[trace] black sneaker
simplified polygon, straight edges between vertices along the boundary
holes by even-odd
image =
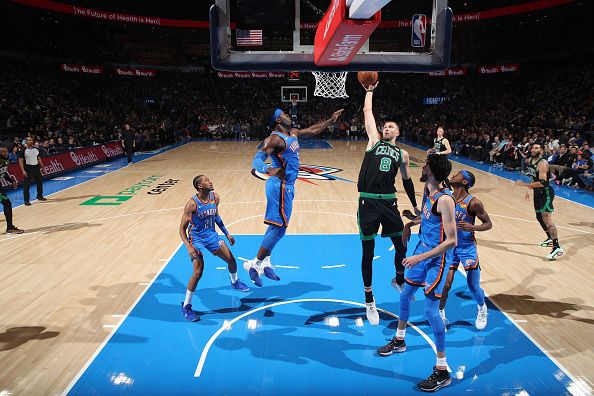
[[[19,227],[14,226],[6,229],[6,234],[20,234],[24,233],[24,230],[17,228]]]
[[[378,348],[377,351],[379,355],[384,356],[389,356],[394,353],[400,353],[406,351],[406,345],[404,341],[397,339],[395,335],[390,342],[386,345]]]
[[[37,198],[37,200],[42,201],[46,201],[48,200],[44,197],[39,197],[41,198]]]
[[[434,367],[433,372],[427,379],[422,381],[418,383],[419,388],[423,391],[428,392],[432,392],[449,385],[451,383],[451,379],[449,374],[447,370],[441,370]]]
[[[31,206],[31,203],[29,202],[25,202],[24,205],[27,206]]]

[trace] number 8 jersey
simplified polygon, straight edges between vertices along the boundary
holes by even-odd
[[[366,151],[359,174],[358,185],[358,192],[362,192],[376,194],[393,194],[396,192],[395,183],[395,179],[402,161],[402,150],[395,145],[379,140],[371,149]]]

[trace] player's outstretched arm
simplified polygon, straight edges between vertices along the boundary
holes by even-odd
[[[188,239],[187,234],[187,229],[189,224],[191,220],[192,215],[196,209],[196,205],[193,199],[190,199],[185,205],[180,224],[179,230],[179,234],[182,240],[182,241],[189,253],[192,258],[198,258],[199,255],[197,250],[192,246]]]
[[[415,193],[414,184],[411,178],[409,163],[410,160],[408,152],[405,150],[401,150],[402,154],[402,158],[400,166],[400,171],[403,183],[404,188],[409,199],[414,209],[417,215],[420,211],[417,204]]]
[[[313,136],[322,132],[335,122],[344,110],[345,109],[339,109],[333,113],[333,114],[329,119],[317,124],[315,124],[307,128],[301,129],[300,130],[294,129],[297,133],[298,137],[306,137]]]
[[[373,85],[368,87],[364,87],[367,92],[365,98],[363,111],[364,115],[365,127],[368,138],[367,150],[370,150],[380,139],[380,135],[377,129],[377,125],[373,114],[372,107],[373,92],[378,87],[379,81]]]

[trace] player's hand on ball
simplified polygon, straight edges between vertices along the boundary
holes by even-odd
[[[379,81],[376,82],[376,83],[372,85],[366,86],[362,84],[363,88],[368,92],[372,92],[376,89],[379,84]]]
[[[228,239],[231,246],[233,246],[235,244],[235,240],[233,236],[230,234],[228,234],[227,236],[227,240]]]
[[[457,227],[462,230],[465,231],[474,231],[474,225],[464,221],[461,221],[457,223]]]
[[[336,111],[335,111],[332,116],[331,118],[332,122],[335,122],[344,110],[345,109],[340,109]]]
[[[411,268],[418,264],[421,260],[420,255],[413,255],[415,256],[406,257],[403,261],[402,263],[405,268]]]

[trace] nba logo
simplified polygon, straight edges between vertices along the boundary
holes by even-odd
[[[422,14],[414,14],[412,20],[412,32],[411,45],[416,48],[425,46],[426,30],[427,19],[426,15]]]

